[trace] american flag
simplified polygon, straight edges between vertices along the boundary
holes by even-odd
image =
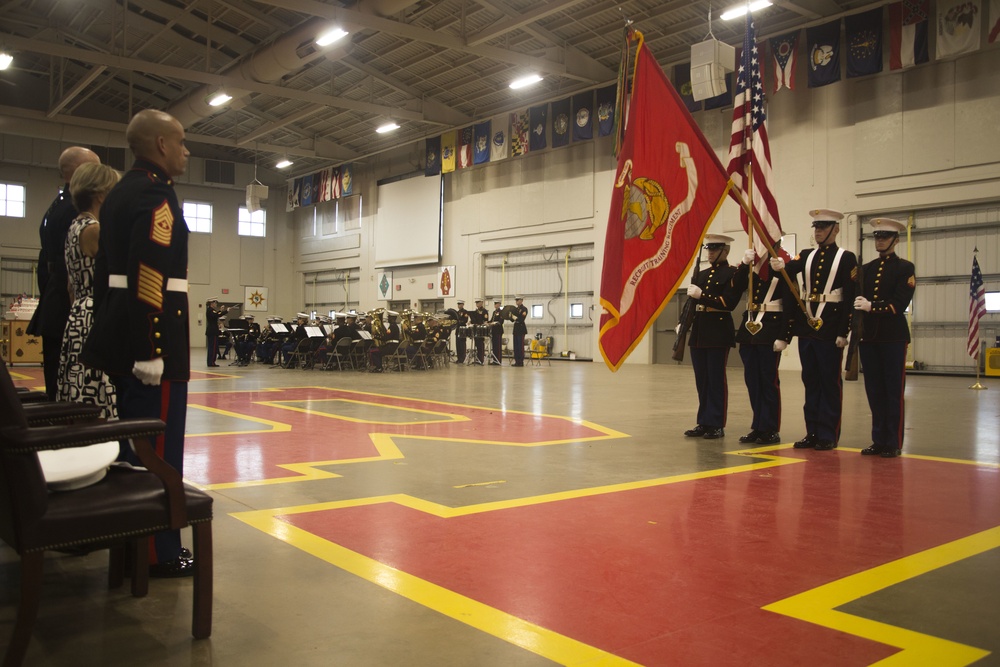
[[[977,259],[974,255],[970,285],[969,330],[967,349],[969,356],[975,359],[979,358],[980,345],[979,334],[979,322],[986,313],[984,279]]]
[[[729,160],[727,172],[732,179],[735,190],[733,196],[747,201],[746,189],[751,188],[753,211],[772,245],[782,236],[777,204],[771,189],[772,171],[766,124],[765,103],[753,17],[747,12],[745,35],[735,90],[735,99]],[[755,251],[760,259],[757,264],[763,278],[766,274],[766,260],[768,253],[762,240],[755,234]],[[740,215],[744,229],[749,231],[749,221],[744,210]],[[751,187],[746,181],[746,168],[749,164],[751,168]]]

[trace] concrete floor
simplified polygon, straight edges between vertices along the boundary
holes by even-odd
[[[694,425],[694,383],[689,366],[626,366],[614,375],[601,364],[557,361],[540,367],[458,367],[391,375],[222,366],[217,374],[197,372],[192,380],[185,476],[215,496],[214,635],[200,642],[190,638],[191,581],[153,579],[146,599],[105,589],[105,554],[47,557],[43,600],[26,665],[434,665],[650,664],[673,665],[864,665],[895,656],[898,665],[1000,664],[1000,382],[985,377],[986,392],[969,390],[970,378],[910,375],[907,388],[905,457],[893,460],[862,458],[853,450],[869,444],[870,419],[862,382],[845,383],[842,445],[836,452],[795,452],[786,445],[804,435],[798,372],[783,372],[783,448],[734,456],[751,421],[740,369],[731,369],[727,437],[716,441],[685,439],[681,432]],[[0,638],[11,631],[17,597],[18,567],[12,550],[0,546]],[[38,386],[39,368],[18,368],[24,386]],[[853,591],[840,601],[827,585]],[[684,547],[673,555],[663,539]],[[780,497],[767,485],[781,482]]]

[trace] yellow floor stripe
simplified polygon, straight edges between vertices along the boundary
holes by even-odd
[[[763,609],[902,649],[901,651],[875,664],[881,667],[909,667],[920,665],[939,667],[958,667],[971,664],[991,653],[985,650],[845,613],[835,608],[889,587],[990,550],[1000,548],[1000,526],[870,569],[766,606]]]

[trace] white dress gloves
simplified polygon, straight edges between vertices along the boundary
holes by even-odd
[[[742,263],[746,265],[752,265],[756,257],[756,254],[754,250],[748,248],[744,253]]]
[[[788,346],[788,342],[780,339],[776,339],[773,344],[773,352],[781,352],[785,350]]]
[[[854,309],[863,311],[870,312],[872,308],[872,302],[864,297],[862,296],[857,296],[854,302]]]
[[[781,271],[785,266],[784,260],[780,257],[772,257],[769,261],[770,266],[772,270],[777,271]]]
[[[848,342],[847,338],[842,336],[837,336],[835,345],[839,348],[843,348],[847,346]]]
[[[694,299],[698,299],[702,296],[703,292],[702,288],[696,285],[690,285],[687,289],[687,296]]]
[[[152,386],[156,386],[160,384],[164,368],[163,358],[161,357],[146,361],[135,361],[133,369],[133,374],[144,384]]]

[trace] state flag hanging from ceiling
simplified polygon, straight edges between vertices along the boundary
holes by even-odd
[[[593,102],[594,96],[592,90],[572,96],[572,125],[573,129],[572,136],[573,141],[588,140],[593,138]]]
[[[888,4],[890,43],[890,70],[896,70],[928,62],[929,58],[928,40],[929,0],[905,0]]]
[[[599,348],[609,368],[617,370],[646,333],[682,281],[700,248],[702,240],[731,186],[723,166],[639,35],[628,120],[618,159],[607,228],[600,297],[603,308],[600,321]]]
[[[529,150],[534,151],[543,149],[547,147],[546,133],[548,105],[540,105],[529,108]]]
[[[329,182],[330,176],[330,169],[324,169],[319,172],[319,177],[318,202],[326,202],[331,199],[330,192],[331,190]]]
[[[529,151],[528,134],[528,127],[529,121],[527,109],[510,113],[510,128],[511,156],[519,156],[524,154]]]
[[[551,115],[552,117],[552,147],[554,148],[568,145],[569,141],[571,123],[570,118],[570,103],[571,101],[569,97],[552,103]]]
[[[807,40],[806,45],[808,60],[808,87],[812,88],[824,86],[839,81],[841,77],[840,68],[840,18],[828,23],[810,28],[806,30]]]
[[[602,137],[610,135],[613,131],[615,119],[617,92],[617,85],[613,84],[596,90],[596,101],[598,128],[598,134]]]
[[[771,38],[769,42],[774,72],[774,93],[784,87],[790,90],[794,90],[794,82],[797,59],[797,47],[799,30],[785,35]]]
[[[988,43],[995,43],[1000,37],[1000,0],[990,0],[989,9],[988,25],[987,38]]]
[[[509,119],[508,114],[504,113],[494,117],[491,121],[491,130],[492,134],[491,143],[491,152],[490,161],[495,162],[506,159],[509,155],[510,146],[509,137]]]
[[[473,126],[469,126],[458,131],[457,164],[457,169],[462,169],[471,166],[473,157],[472,155],[474,135],[474,130]]]
[[[491,153],[491,120],[478,123],[474,126],[473,139],[473,164],[482,164],[490,161]]]
[[[882,6],[869,11],[851,15],[845,16],[845,27],[847,58],[847,78],[853,78],[877,73],[882,71]]]
[[[976,51],[980,48],[981,16],[981,3],[977,0],[937,0],[937,18],[936,55],[938,59]]]
[[[434,176],[441,173],[441,136],[426,139],[425,162],[425,176]]]
[[[442,173],[450,173],[455,171],[456,165],[456,134],[453,130],[441,135],[441,153],[442,167],[441,169]]]
[[[302,178],[301,183],[300,205],[304,207],[309,206],[313,204],[313,175],[309,175]]]
[[[349,164],[345,164],[340,167],[340,188],[342,197],[347,197],[353,195],[353,166]]]

